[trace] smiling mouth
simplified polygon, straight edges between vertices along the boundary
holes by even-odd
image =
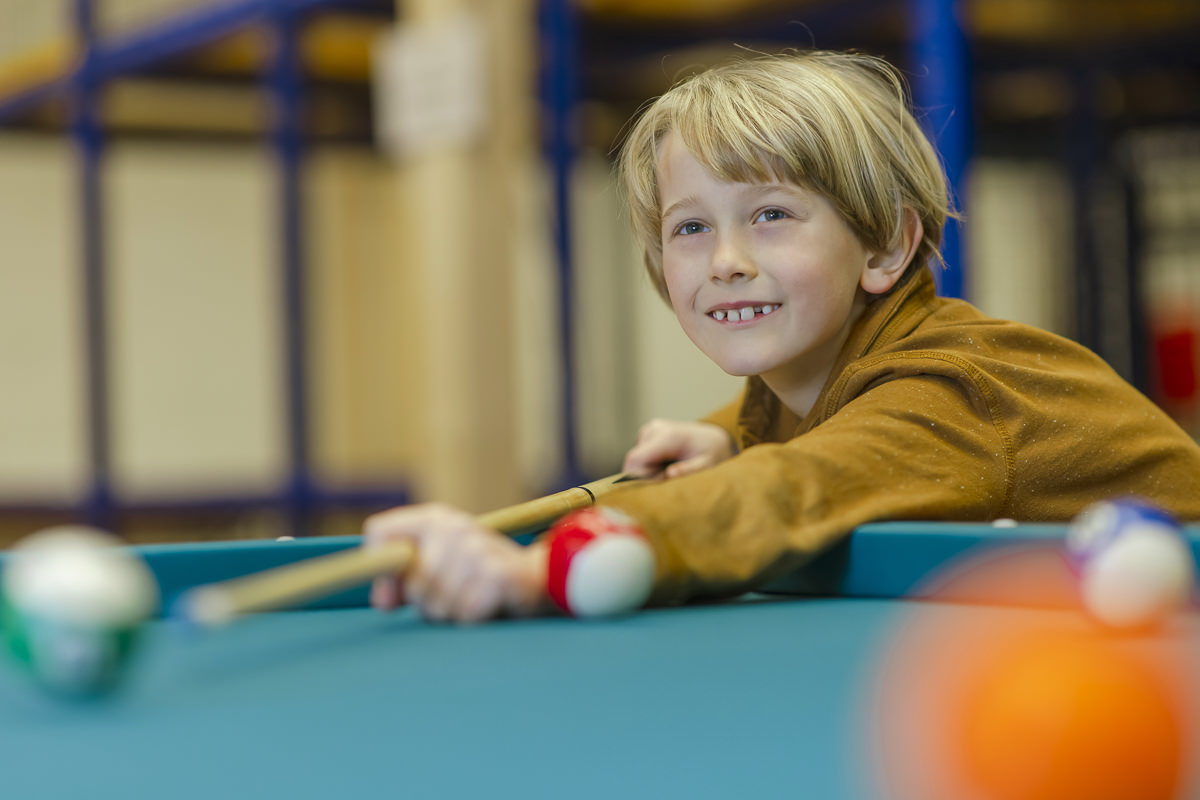
[[[719,309],[708,312],[708,316],[719,322],[744,322],[759,317],[768,315],[779,308],[779,304],[767,304],[759,306],[744,306],[740,308]]]

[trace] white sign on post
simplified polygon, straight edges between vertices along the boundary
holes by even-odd
[[[485,118],[485,34],[483,25],[473,16],[464,14],[447,21],[402,25],[378,40],[373,51],[373,64],[376,134],[385,151],[397,158],[410,158],[439,147],[468,145],[477,140],[483,130]]]

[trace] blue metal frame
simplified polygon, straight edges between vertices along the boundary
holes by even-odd
[[[101,179],[104,139],[98,116],[99,83],[96,77],[95,21],[92,0],[75,0],[75,25],[83,50],[81,62],[71,81],[72,119],[71,131],[78,157],[82,253],[81,257],[84,297],[88,449],[88,460],[93,479],[82,512],[87,523],[103,528],[110,528],[114,521],[109,430],[108,341],[106,305],[104,229],[102,214]]]
[[[278,199],[280,211],[279,223],[282,236],[282,283],[284,291],[285,349],[285,380],[287,388],[287,421],[290,471],[287,485],[288,513],[292,529],[299,535],[309,534],[309,515],[312,507],[307,400],[307,380],[304,312],[305,308],[302,207],[303,115],[303,90],[298,37],[299,21],[293,12],[282,6],[277,8],[272,21],[275,38],[275,50],[267,75],[267,88],[273,103],[272,140],[278,164]]]
[[[970,69],[968,43],[959,15],[963,9],[959,0],[911,0],[911,61],[915,75],[913,81],[914,105],[928,135],[941,155],[954,206],[961,210],[967,169],[973,147],[973,129],[970,96]],[[946,268],[938,275],[941,295],[962,297],[966,288],[961,228],[957,221],[948,220],[943,233],[942,254]]]
[[[553,237],[559,285],[558,315],[560,386],[562,485],[571,486],[587,481],[580,463],[577,439],[577,414],[574,323],[575,283],[571,228],[571,180],[578,147],[578,109],[580,97],[579,62],[579,19],[572,0],[543,0],[539,9],[539,25],[542,41],[539,88],[547,124],[545,147],[550,162],[553,185]]]

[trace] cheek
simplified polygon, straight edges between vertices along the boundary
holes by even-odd
[[[699,332],[699,321],[696,316],[694,305],[696,288],[687,278],[685,273],[664,269],[664,279],[672,312],[681,328],[689,338],[696,342],[696,337]]]
[[[675,290],[668,284],[668,289],[671,307],[673,312],[681,326],[688,331],[691,317],[690,310],[690,304],[687,300],[686,296]]]
[[[856,293],[863,269],[870,255],[860,248],[845,245],[821,252],[807,262],[804,268],[795,270],[782,278],[790,287],[792,294],[811,302],[836,302]]]
[[[663,280],[673,309],[678,313],[686,307],[692,293],[687,284],[686,273],[664,260],[663,267]]]

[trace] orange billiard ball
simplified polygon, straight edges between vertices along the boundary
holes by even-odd
[[[969,796],[999,800],[1168,800],[1179,797],[1185,756],[1180,711],[1167,678],[1152,664],[1128,649],[1128,645],[1095,633],[1054,630],[1009,631],[990,648],[990,658],[964,679],[961,698],[950,712],[949,744],[952,759],[960,766]]]
[[[1055,550],[1035,548],[1010,551],[958,564],[904,613],[879,654],[863,731],[871,736],[877,767],[877,795],[888,800],[1174,800],[1194,796],[1195,697],[1190,687],[1190,654],[1173,630],[1156,637],[1113,632],[1092,624],[1079,608],[1071,574]]]

